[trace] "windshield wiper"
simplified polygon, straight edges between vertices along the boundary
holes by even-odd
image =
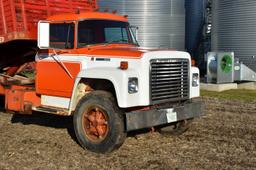
[[[119,43],[129,43],[128,40],[121,39],[119,40],[114,40],[105,42],[105,44]]]
[[[88,46],[94,46],[101,45],[105,46],[111,44],[117,43],[126,44],[124,43],[130,44],[134,45],[139,46],[139,44],[134,42],[130,43],[127,41],[129,40],[115,40],[111,41],[106,41],[101,43],[91,44],[87,44],[83,47]]]

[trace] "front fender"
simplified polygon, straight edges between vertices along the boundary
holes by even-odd
[[[96,79],[100,79],[109,80],[113,85],[114,86],[117,99],[118,106],[121,108],[131,107],[137,104],[131,100],[131,102],[129,102],[130,97],[137,97],[135,96],[139,94],[132,94],[132,96],[128,92],[128,78],[131,77],[138,77],[139,79],[139,74],[134,70],[133,69],[127,70],[121,70],[117,68],[107,68],[101,67],[103,68],[95,68],[85,69],[80,72],[77,77],[74,85],[70,106],[70,113],[74,110],[76,106],[75,95],[76,90],[79,83],[81,79],[87,79],[85,78]]]

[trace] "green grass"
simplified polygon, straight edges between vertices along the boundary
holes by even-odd
[[[201,92],[201,96],[205,96],[218,98],[232,100],[240,100],[248,102],[256,101],[256,91],[254,90],[230,90],[222,92],[216,92],[206,91],[202,90]]]

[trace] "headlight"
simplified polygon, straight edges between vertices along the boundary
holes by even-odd
[[[195,87],[199,86],[199,74],[198,73],[194,73],[192,76],[192,86]]]
[[[131,94],[139,92],[138,91],[138,78],[129,78],[128,85],[128,93]]]

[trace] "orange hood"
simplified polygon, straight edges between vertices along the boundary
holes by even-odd
[[[167,50],[165,49],[153,49],[137,47],[132,45],[122,45],[118,44],[120,45],[107,45],[95,46],[87,48],[79,49],[79,54],[83,54],[91,56],[101,57],[114,58],[130,58],[137,59],[141,58],[144,53],[154,51]],[[170,50],[169,48],[168,50]]]

